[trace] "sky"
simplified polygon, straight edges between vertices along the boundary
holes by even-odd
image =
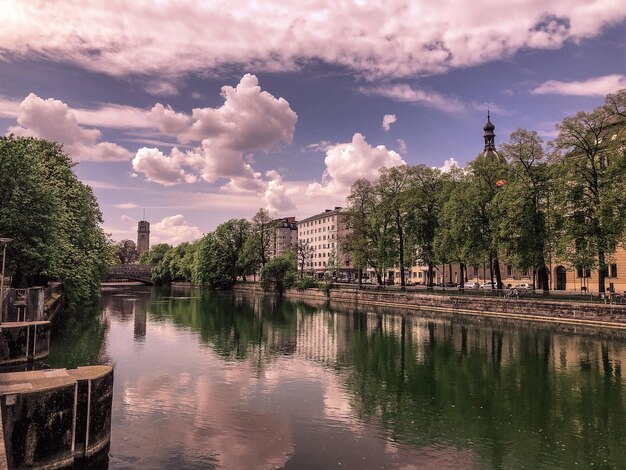
[[[520,127],[537,131],[547,143],[556,136],[555,125],[567,116],[602,105],[605,95],[626,87],[626,9],[622,0],[417,1],[313,0],[288,2],[280,1],[105,0],[0,1],[0,133],[57,140],[76,163],[76,176],[92,187],[104,216],[104,228],[115,240],[136,239],[137,222],[144,217],[151,223],[151,243],[178,243],[199,238],[230,218],[250,218],[263,206],[275,217],[296,216],[299,220],[344,203],[353,182],[359,178],[375,179],[380,167],[423,164],[448,169],[453,163],[463,167],[483,150],[482,130],[488,108],[496,128],[496,145],[506,141],[511,132]]]

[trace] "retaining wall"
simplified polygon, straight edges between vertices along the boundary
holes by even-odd
[[[284,294],[289,297],[305,298],[344,303],[397,307],[415,310],[444,311],[477,315],[496,316],[524,319],[603,325],[620,326],[626,327],[626,306],[535,299],[531,300],[481,297],[455,295],[451,296],[442,294],[432,295],[412,292],[347,289],[330,289],[328,294],[318,289],[287,289]],[[262,290],[255,284],[236,284],[235,290],[262,293]]]
[[[71,465],[78,459],[90,458],[108,446],[110,439],[113,380],[113,368],[109,366],[91,366],[70,370],[62,369],[0,374],[0,412],[4,449],[0,448],[0,462],[5,462],[5,468],[12,469],[32,468],[43,469],[61,468]]]

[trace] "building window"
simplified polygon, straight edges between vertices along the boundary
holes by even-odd
[[[513,269],[512,265],[507,265],[507,277],[512,277],[513,275]]]
[[[529,277],[529,270],[528,268],[524,268],[522,274],[525,277]]]
[[[577,271],[577,277],[580,278],[584,277],[588,278],[592,276],[591,275],[590,270],[588,270],[584,268],[578,268]]]
[[[610,277],[614,277],[612,278],[618,277],[617,266],[617,264],[611,264],[610,267]]]

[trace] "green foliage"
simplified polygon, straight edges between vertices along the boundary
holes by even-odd
[[[291,251],[283,255],[275,258],[266,263],[261,272],[261,280],[260,284],[263,290],[267,292],[272,290],[280,294],[287,288],[293,287],[296,279],[296,260],[295,256]]]
[[[146,258],[157,261],[154,265],[152,272],[152,276],[153,282],[157,285],[166,285],[175,282],[194,282],[194,276],[196,268],[197,257],[197,253],[199,249],[199,241],[193,242],[185,242],[173,248],[166,249],[167,245],[164,244],[155,246],[153,255]]]
[[[155,245],[148,251],[143,253],[139,258],[139,263],[145,265],[151,265],[155,266],[162,260],[165,255],[172,247],[164,242],[159,244]]]
[[[626,222],[626,204],[624,196],[626,192],[626,128],[624,120],[626,104],[626,89],[608,97],[606,104],[589,113],[580,112],[573,116],[565,118],[557,127],[559,134],[552,144],[552,165],[556,188],[554,198],[562,222],[558,247],[559,253],[577,267],[596,268],[600,271],[598,290],[602,293],[605,289],[605,272],[611,254],[623,239]],[[581,263],[593,265],[581,266]]]
[[[72,306],[92,300],[98,295],[100,281],[114,261],[110,242],[101,227],[102,217],[96,200],[90,188],[79,181],[71,168],[75,165],[58,144],[35,138],[19,138],[12,136],[0,138],[0,235],[14,239],[7,247],[7,273],[13,276],[13,286],[29,286],[43,278],[59,279],[65,283],[68,304]]]
[[[304,289],[315,288],[319,287],[319,285],[318,281],[314,278],[310,276],[304,276],[297,279],[296,280],[293,287],[297,288],[298,289]]]

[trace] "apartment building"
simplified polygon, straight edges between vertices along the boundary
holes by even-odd
[[[314,250],[310,259],[306,264],[305,271],[321,278],[331,264],[335,263],[337,268],[333,274],[337,276],[342,274],[353,276],[356,270],[351,264],[350,255],[343,247],[343,242],[348,232],[345,210],[339,207],[332,209],[327,209],[323,212],[297,222],[298,237],[310,245]]]
[[[271,233],[270,238],[270,258],[273,258],[284,255],[288,251],[292,251],[295,253],[297,249],[298,239],[298,226],[295,217],[285,217],[273,221],[274,228]]]

